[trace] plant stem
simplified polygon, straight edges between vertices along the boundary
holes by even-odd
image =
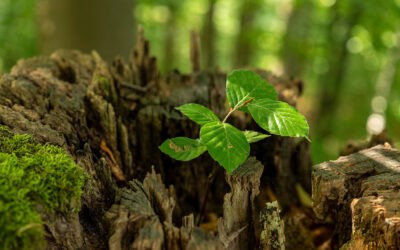
[[[201,205],[200,211],[196,219],[196,225],[199,226],[201,221],[203,217],[205,212],[206,206],[208,199],[210,186],[211,186],[216,176],[217,171],[219,170],[218,166],[215,166],[215,164],[211,173],[210,173],[208,177],[208,181],[206,189],[206,192]]]
[[[233,109],[231,108],[229,112],[225,117],[222,122],[224,122],[222,123],[226,122],[227,118],[237,109]]]
[[[229,112],[225,117],[222,122],[225,123],[223,122],[227,122],[226,121],[232,113],[240,108],[245,106],[254,100],[254,98],[250,98],[250,99],[244,102],[243,104],[235,106],[234,108],[231,108]]]

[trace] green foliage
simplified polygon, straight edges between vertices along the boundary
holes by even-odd
[[[257,142],[266,138],[270,136],[270,135],[260,133],[256,131],[251,131],[245,130],[247,131],[243,131],[243,133],[245,136],[248,143],[252,143]]]
[[[211,157],[215,160],[222,166],[230,173],[234,170],[248,158],[250,151],[250,146],[244,134],[239,130],[233,126],[227,123],[223,123],[218,121],[219,122],[212,122],[208,123],[201,127],[200,132],[200,137],[201,143],[205,145]]]
[[[37,207],[49,213],[60,212],[64,213],[77,212],[80,207],[80,199],[85,178],[84,172],[63,149],[55,146],[37,144],[31,136],[22,134],[11,134],[4,126],[0,126],[0,223],[1,227],[0,232],[0,249],[41,249],[44,243],[42,223]]]
[[[266,98],[276,100],[277,94],[273,86],[267,83],[262,77],[255,73],[251,71],[245,70],[234,70],[227,78],[227,82],[226,89],[227,87],[226,95],[230,105],[234,109],[238,109],[244,111],[248,111],[244,104],[252,99],[259,99]]]
[[[210,110],[202,105],[190,103],[191,104],[186,104],[176,108],[178,110],[195,122],[200,125],[203,125],[209,122],[215,121],[219,121],[218,117]]]
[[[164,153],[169,155],[176,160],[187,161],[191,160],[199,156],[207,150],[205,146],[201,144],[199,140],[196,140],[184,137],[177,137],[166,140],[160,147],[160,150]]]
[[[272,134],[280,135],[284,136],[303,137],[307,137],[309,128],[306,120],[304,116],[297,112],[297,110],[288,104],[284,102],[277,101],[268,99],[257,99],[250,103],[249,102],[248,108],[252,116],[258,125],[264,129]]]
[[[232,173],[236,168],[247,160],[250,152],[250,143],[256,142],[266,138],[268,135],[253,131],[241,131],[226,122],[227,118],[235,111],[248,111],[260,127],[271,133],[284,136],[307,137],[309,128],[306,119],[297,110],[286,103],[282,102],[276,100],[277,94],[274,88],[258,75],[252,71],[244,70],[237,70],[228,76],[227,81],[227,98],[230,104],[231,109],[221,123],[218,118],[212,111],[198,104],[187,104],[176,108],[201,126],[200,131],[200,140],[196,140],[184,137],[179,137],[167,140],[160,146],[160,150],[164,153],[177,160],[187,161],[195,158],[207,150],[211,157],[227,170],[228,173]]]
[[[397,41],[400,5],[400,1],[367,1],[363,0],[341,1],[322,0],[310,1],[305,0],[263,1],[259,0],[241,1],[221,0],[215,1],[208,0],[171,2],[164,0],[146,0],[137,2],[135,9],[135,21],[143,25],[147,37],[150,41],[152,51],[159,61],[162,73],[178,68],[183,72],[190,72],[189,56],[190,40],[188,34],[191,30],[199,31],[202,48],[202,69],[212,69],[216,67],[223,69],[230,69],[247,65],[267,69],[273,72],[281,72],[285,76],[303,80],[305,88],[299,105],[303,111],[313,117],[314,124],[312,151],[313,161],[320,162],[337,157],[339,149],[350,139],[365,139],[366,135],[365,124],[371,112],[371,102],[374,94],[376,80],[382,67],[395,52],[391,53],[389,49],[399,46]],[[400,74],[397,72],[387,100],[386,121],[389,135],[395,142],[400,140],[400,83]],[[317,113],[323,97],[320,93],[324,89],[332,89],[331,95],[339,97],[335,108],[326,113],[334,119],[325,122],[325,118]],[[329,135],[322,135],[321,130],[329,131]],[[173,42],[166,43],[169,37],[173,37]],[[337,82],[341,82],[341,87],[337,87]],[[343,54],[345,58],[339,59]]]
[[[37,53],[37,32],[38,34],[36,15],[36,1],[28,0],[1,0],[0,3],[0,73],[4,70],[10,69],[19,59],[32,56]]]
[[[202,69],[229,69],[246,65],[263,68],[268,64],[268,70],[303,80],[305,86],[300,105],[303,111],[312,115],[315,125],[312,148],[314,161],[319,162],[336,157],[340,147],[344,145],[348,139],[364,139],[366,135],[365,124],[371,112],[371,102],[376,90],[376,81],[384,65],[396,52],[388,51],[398,46],[400,0],[388,1],[367,1],[363,0],[341,1],[323,0],[309,1],[303,0],[263,1],[259,0],[241,1],[219,0],[180,1],[156,0],[135,1],[133,12],[134,26],[138,24],[143,26],[146,36],[150,41],[151,53],[157,57],[158,66],[163,74],[177,68],[182,72],[189,72],[191,68],[189,54],[190,45],[189,32],[195,30],[199,32],[202,48]],[[14,0],[0,0],[0,73],[8,70],[18,59],[34,55],[43,41],[60,31],[56,29],[59,25],[49,22],[45,13],[48,6],[40,1]],[[386,97],[387,109],[385,113],[387,130],[393,141],[400,141],[400,83],[400,74],[397,72],[390,90],[390,95]],[[319,105],[324,98],[320,93],[324,88],[332,91],[330,95],[339,97],[337,103],[327,116],[335,118],[325,122],[325,118],[317,113]],[[323,135],[319,129],[329,131],[329,135]],[[38,30],[37,24],[42,24]],[[336,86],[340,82],[341,87]]]

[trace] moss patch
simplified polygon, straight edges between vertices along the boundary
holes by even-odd
[[[85,173],[62,148],[50,145],[37,144],[30,135],[18,134],[12,134],[4,126],[0,126],[0,240],[0,249],[35,249],[42,248],[44,244],[43,228],[38,209],[51,213],[59,212],[66,213],[79,211],[83,185],[85,181]]]

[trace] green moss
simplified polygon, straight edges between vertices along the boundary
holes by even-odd
[[[115,104],[117,103],[117,99],[116,92],[115,88],[113,84],[112,79],[109,78],[100,74],[101,73],[97,73],[96,75],[95,73],[94,81],[97,81],[97,83],[99,87],[103,94],[102,95],[107,101],[113,104]]]
[[[0,240],[0,249],[35,249],[42,248],[44,242],[42,221],[38,212],[38,208],[49,213],[59,212],[64,213],[77,212],[80,207],[80,199],[85,179],[84,172],[63,149],[50,145],[43,145],[36,143],[31,136],[27,135],[10,133],[4,126],[0,126]]]

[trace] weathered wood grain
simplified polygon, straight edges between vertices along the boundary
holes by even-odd
[[[400,241],[400,152],[386,144],[363,150],[357,153],[342,157],[335,161],[325,162],[314,167],[313,176],[313,194],[314,210],[317,216],[326,221],[330,221],[335,224],[334,240],[336,249],[344,244],[343,249],[399,249]]]

